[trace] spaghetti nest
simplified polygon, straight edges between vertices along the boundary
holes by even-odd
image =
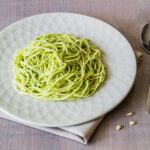
[[[105,68],[102,60],[102,56],[101,52],[95,45],[91,44],[89,40],[85,39],[81,39],[68,34],[49,34],[37,37],[34,41],[22,50],[18,51],[15,56],[13,64],[14,80],[14,85],[17,90],[22,93],[28,95],[44,100],[50,100],[54,101],[59,100],[73,100],[86,97],[94,94],[105,78]]]

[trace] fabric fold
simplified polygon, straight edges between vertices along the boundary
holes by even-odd
[[[75,126],[69,127],[54,128],[46,127],[42,127],[29,124],[20,122],[21,121],[15,120],[9,116],[1,112],[0,113],[0,118],[6,119],[12,121],[28,126],[37,129],[50,133],[64,137],[70,139],[74,140],[78,142],[80,142],[84,144],[88,144],[87,143],[89,139],[100,122],[102,121],[103,117],[101,117],[93,121],[83,124]]]

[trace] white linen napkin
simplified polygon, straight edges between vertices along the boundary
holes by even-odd
[[[21,121],[15,120],[9,116],[1,112],[0,113],[0,118],[2,118],[13,121],[23,124],[27,126],[28,126],[44,131],[54,134],[67,138],[80,142],[84,144],[87,144],[88,141],[94,131],[103,118],[104,117],[101,117],[93,121],[83,124],[75,126],[69,127],[52,128],[48,127],[42,127],[29,124],[20,122]]]
[[[104,116],[101,117],[93,121],[79,125],[68,127],[53,128],[47,127],[42,127],[29,124],[23,123],[17,120],[15,120],[9,116],[1,112],[0,113],[0,118],[2,118],[17,122],[40,130],[54,134],[67,138],[80,142],[84,144],[87,144],[88,141],[95,130],[96,128],[102,120]],[[136,59],[137,59],[137,63],[140,63],[142,57],[142,53],[138,51],[135,51]]]

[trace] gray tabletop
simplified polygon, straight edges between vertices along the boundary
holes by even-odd
[[[142,63],[138,65],[138,69],[135,84],[127,97],[118,107],[108,114],[99,126],[95,132],[88,145],[84,145],[64,138],[43,132],[9,121],[0,118],[0,150],[99,150],[97,149],[106,150],[150,150],[150,116],[145,114],[145,105],[147,93],[150,82],[150,55],[143,53],[143,59]],[[1,30],[8,25],[22,18],[36,14],[48,12],[72,12],[79,13],[95,17],[105,21],[111,24],[124,34],[131,44],[133,48],[137,50],[142,51],[140,46],[139,37],[141,28],[146,22],[150,21],[150,1],[148,0],[78,0],[0,0],[0,28]],[[137,125],[133,126],[128,125],[129,118],[125,117],[125,113],[129,111],[133,111],[137,113],[130,119],[137,121]],[[123,130],[116,132],[115,127],[119,123],[124,124]]]

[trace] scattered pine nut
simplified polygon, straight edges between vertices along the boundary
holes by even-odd
[[[137,50],[135,52],[138,65],[142,60],[143,54]]]
[[[134,121],[129,121],[129,125],[135,125],[137,123]]]
[[[120,125],[117,125],[116,128],[117,131],[122,130],[120,129],[124,126]]]
[[[129,112],[125,115],[127,116],[131,116],[135,114],[133,112]]]

